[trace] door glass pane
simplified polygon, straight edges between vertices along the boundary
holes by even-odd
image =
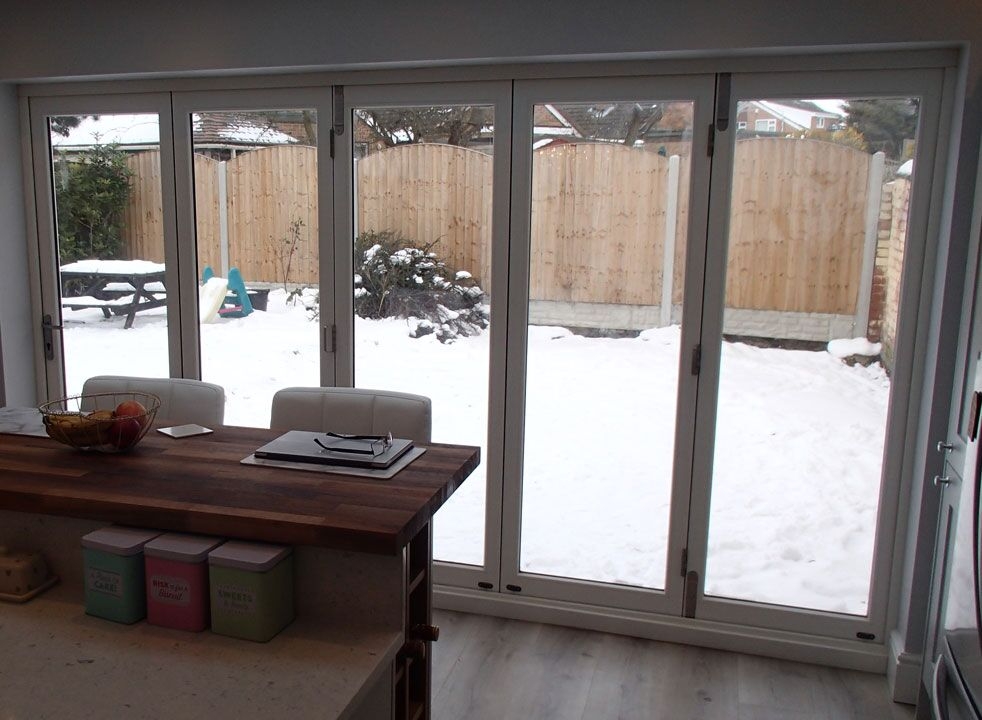
[[[681,311],[688,208],[693,102],[640,101],[542,104],[534,107],[526,407],[522,496],[520,571],[648,588],[664,588],[673,466]]]
[[[199,112],[192,115],[194,187],[200,309],[201,379],[223,385],[227,399],[225,421],[232,425],[268,427],[272,395],[284,386],[320,386],[320,346],[315,302],[319,286],[317,131],[316,111],[303,109]]]
[[[100,374],[168,376],[169,368],[163,233],[160,169],[159,121],[157,114],[110,114],[48,117],[55,205],[62,314],[66,393],[77,394],[88,377]]]
[[[417,393],[431,398],[433,405],[433,442],[479,445],[487,458],[491,262],[491,236],[494,121],[492,106],[446,105],[413,107],[357,108],[353,112],[355,169],[354,305],[355,309],[355,386]],[[437,560],[483,566],[486,474],[483,462],[434,517],[434,556]]]
[[[749,100],[738,103],[738,119],[757,129],[765,120],[771,130],[744,130],[737,133],[728,246],[725,309],[705,588],[707,595],[857,615],[867,615],[892,367],[896,356],[897,323],[918,110],[916,98],[825,99],[811,101],[778,99]]]

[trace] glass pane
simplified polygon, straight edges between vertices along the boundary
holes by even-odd
[[[320,386],[320,355],[316,300],[319,289],[317,139],[317,116],[312,109],[200,112],[192,115],[195,210],[201,323],[200,327],[202,379],[224,385],[227,399],[225,421],[230,425],[268,427],[272,395],[284,386]]]
[[[355,384],[359,387],[399,390],[429,396],[433,404],[433,441],[482,446],[482,457],[487,458],[491,261],[491,224],[494,128],[493,107],[451,105],[418,107],[354,109],[355,200],[354,277],[355,311]],[[434,517],[434,556],[437,560],[483,566],[486,474],[483,462]]]
[[[814,100],[749,100],[738,103],[738,120],[755,129],[768,124],[768,131],[745,130],[738,133],[735,149],[724,324],[705,590],[709,595],[863,616],[867,614],[898,313],[918,104],[916,98],[826,99]]]
[[[532,170],[531,250],[520,571],[648,588],[664,588],[673,464],[680,329],[689,188],[693,102],[639,102],[553,103],[535,106]]]
[[[49,117],[49,129],[60,273],[66,393],[77,394],[88,377],[100,374],[168,376],[169,369],[160,170],[159,123],[157,114],[114,114]]]

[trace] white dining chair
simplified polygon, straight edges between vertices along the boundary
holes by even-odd
[[[158,396],[161,403],[156,415],[157,419],[174,424],[195,423],[213,428],[223,424],[225,408],[225,390],[219,385],[198,380],[179,378],[151,378],[127,376],[103,375],[89,378],[83,385],[82,394],[137,392],[151,393]],[[83,403],[82,410],[93,410],[97,407],[87,407]]]
[[[390,432],[395,437],[410,439],[416,443],[427,444],[431,442],[432,412],[430,397],[393,391],[356,388],[322,387],[291,387],[276,391],[272,400],[270,425],[271,429],[335,432],[361,434],[383,435]]]

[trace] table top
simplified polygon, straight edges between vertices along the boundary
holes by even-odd
[[[480,462],[479,447],[431,444],[423,455],[388,481],[325,473],[246,465],[239,462],[282,432],[255,428],[219,427],[213,434],[175,440],[151,430],[138,446],[123,455],[80,452],[45,437],[0,434],[0,509],[84,518],[171,530],[384,554],[398,554]]]
[[[82,260],[61,266],[60,271],[63,276],[99,276],[124,278],[128,277],[155,276],[162,278],[165,272],[165,264],[142,260]]]

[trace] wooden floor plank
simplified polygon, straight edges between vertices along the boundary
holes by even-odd
[[[441,626],[441,640],[434,645],[433,720],[579,720],[913,720],[913,708],[891,702],[884,676],[561,627],[439,610],[434,613],[435,622]]]

